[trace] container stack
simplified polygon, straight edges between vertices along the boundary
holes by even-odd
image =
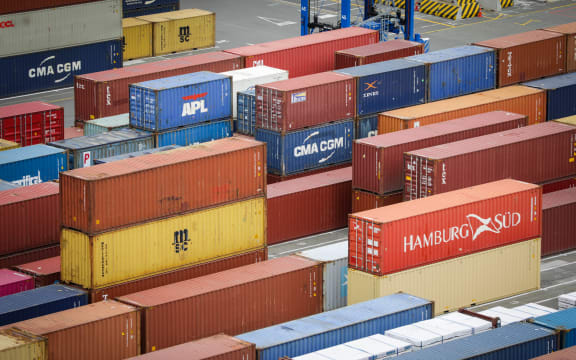
[[[134,17],[154,14],[174,11],[180,9],[180,0],[156,0],[152,1],[142,0],[122,0],[123,16],[125,18],[130,18]]]
[[[398,40],[394,40],[384,41],[373,44],[361,46],[349,49],[341,50],[335,52],[335,69],[341,69],[375,63],[424,53],[424,44],[405,40]]]

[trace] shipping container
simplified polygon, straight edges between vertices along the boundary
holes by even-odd
[[[493,111],[442,122],[418,128],[413,128],[394,132],[356,141],[353,145],[353,188],[367,191],[377,194],[385,194],[402,190],[404,186],[404,153],[422,148],[449,143],[461,140],[499,132],[525,126],[529,123],[526,116],[502,111]]]
[[[576,96],[576,73],[571,73],[523,83],[523,85],[532,87],[546,91],[547,97],[547,120],[553,120],[571,116],[576,114],[576,105],[573,101]]]
[[[41,144],[20,148],[0,152],[0,172],[4,180],[23,186],[27,186],[53,180],[59,179],[59,172],[65,171],[69,168],[66,159],[66,154],[64,150]]]
[[[171,145],[169,146],[165,146],[151,149],[143,151],[128,153],[101,159],[94,160],[94,165],[108,163],[121,160],[133,158],[145,155],[176,149],[182,147],[178,145]]]
[[[399,203],[403,201],[403,191],[399,191],[381,195],[376,194],[357,189],[353,189],[352,194],[352,213],[360,212]]]
[[[566,46],[565,44],[566,56],[566,72],[572,72],[576,71],[576,21],[571,23],[565,24],[547,28],[542,30],[563,34],[565,36]]]
[[[357,118],[355,121],[355,139],[360,139],[374,136],[378,135],[378,114],[369,115]]]
[[[564,35],[542,30],[535,30],[478,42],[472,44],[496,50],[496,62],[499,66],[497,71],[498,77],[497,86],[501,87],[522,82],[563,73],[566,72],[566,41]]]
[[[71,128],[64,128],[64,139],[68,139],[84,136],[84,130],[81,128],[73,127],[69,127]]]
[[[39,101],[24,103],[5,106],[0,108],[0,138],[13,141],[23,146],[27,146],[37,144],[44,144],[53,141],[62,140],[64,137],[64,109],[63,107],[50,104]]]
[[[411,41],[394,39],[394,40],[385,41],[349,49],[341,50],[335,52],[335,69],[340,69],[357,66],[365,65],[373,63],[396,59],[424,53],[424,45],[420,43]]]
[[[366,65],[342,69],[334,72],[354,77],[355,81],[356,107],[355,116],[364,116],[388,110],[426,103],[426,69],[425,65],[402,59],[397,59]]]
[[[154,1],[146,0],[123,0],[122,4],[124,11],[132,11],[147,8],[151,8],[159,6],[170,6],[175,4],[178,5],[180,0],[152,0]]]
[[[212,261],[259,249],[266,245],[266,209],[264,196],[195,212],[124,228],[92,236],[76,231],[63,228],[61,238],[61,257],[62,265],[61,278],[63,282],[82,286],[87,289],[94,289],[113,285],[128,281],[135,280],[191,265]],[[195,239],[208,239],[211,241],[195,241]]]
[[[145,16],[155,14],[168,12],[175,11],[180,9],[179,2],[171,5],[161,6],[156,6],[126,10],[123,11],[123,18],[131,18]]]
[[[540,356],[532,359],[533,360],[571,360],[575,358],[576,358],[576,347],[569,347],[571,348],[567,348],[553,352],[549,354]]]
[[[129,115],[127,112],[126,114],[122,114],[103,118],[87,121],[84,123],[84,127],[83,131],[85,136],[92,136],[129,127]]]
[[[425,65],[427,78],[424,84],[426,88],[426,99],[430,102],[496,88],[496,54],[494,50],[482,47],[465,45],[463,46],[440,50],[424,54],[407,57],[406,60]]]
[[[52,8],[90,2],[101,1],[99,0],[45,0],[41,2],[34,0],[24,0],[15,2],[13,1],[6,1],[2,2],[2,6],[0,9],[0,14],[16,13],[44,9]]]
[[[63,285],[55,284],[41,287],[6,296],[0,298],[0,325],[2,326],[69,309],[85,305],[88,303],[88,296],[86,291]]]
[[[268,212],[267,225],[267,241],[269,245],[288,241],[294,239],[346,227],[347,223],[347,216],[351,211],[350,196],[351,188],[352,167],[334,170],[268,185],[267,190],[267,208]]]
[[[542,185],[543,190],[543,194],[545,194],[565,189],[572,188],[576,187],[576,176],[572,177],[571,177],[563,179],[556,179],[552,182],[548,182]]]
[[[554,121],[563,123],[571,125],[576,126],[576,115],[574,116],[572,116],[559,119],[554,120]]]
[[[348,168],[351,164],[349,162],[341,164],[333,165],[323,168],[319,168],[301,172],[285,176],[282,176],[269,173],[267,175],[267,183],[268,185],[279,182],[286,181],[312,175],[326,172],[343,168]]]
[[[491,330],[493,326],[491,322],[487,320],[474,316],[464,314],[460,312],[450,312],[452,313],[445,314],[436,318],[452,322],[472,328],[472,333],[475,335],[485,331]]]
[[[10,190],[15,189],[20,187],[19,185],[8,182],[0,179],[0,191]]]
[[[314,351],[379,333],[383,333],[387,330],[422,320],[430,319],[434,312],[434,302],[406,294],[393,294],[387,296],[319,314],[239,335],[239,339],[256,344],[256,349],[259,360],[276,360],[284,356],[294,357]]]
[[[123,359],[140,354],[140,314],[137,308],[114,301],[103,301],[27,320],[15,323],[10,326],[48,339],[47,349],[48,359],[77,360]]]
[[[34,279],[30,276],[12,270],[6,269],[0,269],[0,297],[2,297],[32,289],[34,289]]]
[[[407,152],[404,155],[404,200],[411,200],[501,179],[509,178],[534,183],[544,183],[552,180],[576,175],[576,128],[562,123],[549,122],[477,137]]]
[[[264,144],[253,140],[236,138],[227,138],[193,146],[121,161],[92,168],[78,169],[64,173],[61,180],[63,212],[63,226],[92,234],[115,228],[225,203],[265,194],[266,157]]]
[[[546,121],[546,95],[544,91],[524,86],[511,86],[506,88],[492,90],[439,101],[390,111],[379,114],[378,133],[381,134],[411,128],[419,127],[439,122],[498,110],[526,115],[530,125]]]
[[[2,46],[0,50],[0,57],[6,57],[92,43],[121,38],[122,34],[121,16],[122,12],[120,0],[104,0],[75,5],[58,7],[33,11],[16,13],[8,15],[0,15],[0,23],[8,22],[11,26],[3,28],[2,35]]]
[[[20,265],[14,266],[13,269],[17,271],[28,275],[34,277],[35,286],[36,288],[50,285],[56,283],[60,280],[60,264],[61,266],[60,256],[56,256]]]
[[[335,70],[335,51],[347,49],[364,45],[379,43],[379,32],[358,27],[347,28],[290,38],[225,50],[229,53],[243,56],[243,67],[253,67],[264,65],[289,71],[290,77],[295,77]]]
[[[155,144],[160,147],[172,145],[186,146],[193,145],[230,137],[233,136],[231,120],[227,119],[225,120],[214,121],[163,131],[164,132],[155,133]]]
[[[21,146],[20,145],[20,144],[8,140],[2,139],[0,137],[0,151],[15,149]]]
[[[576,222],[573,220],[576,219],[576,187],[548,193],[543,195],[542,200],[542,256],[550,255],[564,251],[576,249]]]
[[[80,122],[129,112],[129,84],[136,83],[200,71],[208,71],[219,72],[237,69],[242,67],[242,57],[222,52],[209,53],[135,65],[121,69],[96,72],[75,77],[74,82],[74,112],[76,121]]]
[[[140,307],[143,321],[143,337],[142,352],[149,352],[220,333],[235,335],[321,312],[322,308],[322,272],[320,264],[300,257],[288,256],[221,272],[121,297],[117,300]]]
[[[283,133],[257,128],[255,139],[267,143],[267,164],[268,172],[283,176],[336,164],[343,163],[350,163],[352,158],[352,144],[354,137],[354,121],[350,119],[345,121],[325,124],[319,126],[286,133]]]
[[[541,233],[541,190],[539,186],[510,179],[506,179],[411,201],[349,215],[349,267],[380,276],[498,247],[524,240],[539,237]]]
[[[0,256],[0,268],[6,268],[29,262],[35,261],[51,257],[58,256],[60,253],[60,245],[49,245],[42,247],[2,256]]]
[[[171,77],[134,84],[130,84],[130,126],[149,131],[161,131],[184,126],[196,124],[212,120],[231,117],[232,101],[232,90],[231,77],[203,71],[190,74]]]
[[[382,276],[378,276],[350,268],[348,270],[348,304],[353,304],[402,291],[434,301],[436,315],[466,307],[480,304],[539,289],[540,285],[540,238],[529,240],[423,266]]]
[[[42,337],[33,335],[16,329],[5,329],[0,331],[0,357],[9,360],[27,359],[42,360],[48,360],[46,349],[47,345],[46,339]]]
[[[234,131],[243,134],[253,136],[255,135],[256,119],[256,105],[255,88],[252,89],[238,92],[236,100],[237,107]]]
[[[124,61],[146,57],[149,57],[153,55],[152,46],[152,34],[153,24],[148,21],[131,17],[122,19],[122,27],[123,35],[122,39],[123,51],[123,59]]]

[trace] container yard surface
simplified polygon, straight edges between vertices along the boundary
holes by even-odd
[[[40,336],[36,336],[16,329],[5,329],[0,331],[0,356],[9,360],[27,359],[42,360],[47,360],[46,343],[46,339]]]
[[[340,69],[363,65],[415,55],[424,53],[424,45],[420,43],[411,41],[395,39],[349,49],[340,50],[335,52],[335,69]]]
[[[576,114],[576,104],[572,101],[576,96],[576,73],[570,73],[546,78],[525,83],[523,85],[545,90],[547,94],[547,120],[553,120],[571,116]]]
[[[36,288],[46,286],[54,283],[60,281],[60,269],[61,265],[60,256],[56,256],[25,264],[14,266],[13,269],[33,277],[34,279]]]
[[[53,141],[62,140],[64,137],[64,110],[62,107],[38,101],[0,107],[0,138],[18,143],[22,146],[27,146],[37,144],[44,144]]]
[[[576,71],[576,22],[569,23],[542,29],[544,30],[564,34],[566,39],[566,72],[572,72]]]
[[[576,186],[562,190],[548,193],[543,195],[542,200],[542,255],[546,256],[576,248],[576,242],[575,238],[576,230],[576,222],[572,220],[576,218]]]

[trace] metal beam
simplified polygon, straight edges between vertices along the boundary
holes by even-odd
[[[346,28],[350,27],[351,23],[350,19],[351,13],[351,1],[353,0],[342,0],[341,3],[341,20],[340,18],[341,24],[341,28]],[[370,0],[365,0],[368,1]]]
[[[309,0],[301,0],[301,36],[308,35],[309,33]]]
[[[414,8],[415,0],[406,0],[405,3],[405,23],[404,36],[405,40],[409,40],[413,41],[414,39]]]

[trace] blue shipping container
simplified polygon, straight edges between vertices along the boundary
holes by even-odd
[[[559,348],[561,349],[569,347],[576,346],[576,308],[572,308],[535,318],[533,323],[553,330],[560,330],[559,339]]]
[[[156,6],[141,8],[137,8],[123,11],[123,16],[124,18],[144,16],[149,15],[167,12],[176,11],[180,9],[179,2],[175,4],[163,6]]]
[[[547,94],[547,120],[553,120],[558,119],[576,114],[576,73],[570,73],[551,77],[533,81],[521,84],[523,85],[545,90]]]
[[[354,119],[343,121],[281,134],[283,133],[257,128],[255,139],[267,143],[267,158],[268,172],[283,176],[312,169],[325,167],[336,164],[350,162],[352,157],[352,145],[354,137]]]
[[[79,75],[122,67],[122,48],[121,39],[97,43],[15,56],[0,58],[0,68],[4,69],[0,83],[0,98],[41,91],[74,86],[74,75]]]
[[[256,105],[255,88],[250,90],[242,91],[237,93],[237,116],[236,127],[235,131],[242,134],[254,136],[255,131],[256,117]]]
[[[106,158],[99,159],[95,159],[94,162],[95,165],[107,163],[141,156],[171,150],[182,147],[178,145],[169,145],[171,146],[166,146],[147,150],[123,154]]]
[[[493,49],[475,46],[460,46],[436,51],[425,54],[411,56],[404,58],[408,61],[412,61],[421,64],[425,64],[427,68],[427,102],[430,102],[486,90],[492,89],[496,87],[496,70],[495,63],[496,55]]]
[[[120,129],[120,130],[99,134],[92,136],[85,136],[62,140],[50,143],[49,145],[55,147],[68,151],[68,165],[70,169],[86,167],[94,165],[94,160],[132,152],[150,149],[155,147],[154,135],[147,132],[131,129]]]
[[[147,8],[162,6],[170,6],[179,4],[179,0],[122,0],[123,11],[127,11],[136,9]]]
[[[424,65],[401,59],[397,59],[387,61],[354,67],[337,70],[335,72],[349,75],[355,77],[357,90],[356,99],[356,116],[362,116],[403,107],[421,104],[426,102],[426,70]]]
[[[88,304],[88,296],[87,292],[79,289],[58,284],[54,284],[1,297],[0,298],[0,326],[22,321],[33,318],[77,307]]]
[[[29,146],[0,152],[0,176],[3,180],[11,182],[21,186],[27,186],[53,180],[59,179],[59,173],[68,170],[68,164],[66,160],[66,151],[42,144]]]
[[[186,146],[220,139],[232,136],[231,120],[221,120],[184,127],[159,133],[156,133],[156,146],[160,147],[170,145],[175,145]]]
[[[370,115],[358,118],[356,121],[356,125],[355,138],[358,139],[375,136],[378,135],[378,114]]]
[[[395,294],[368,301],[265,328],[236,336],[242,340],[256,344],[259,360],[276,360],[284,356],[293,357],[301,355],[379,333],[383,333],[387,330],[424,320],[431,319],[433,312],[433,302],[406,294]]]
[[[151,131],[161,131],[195,124],[217,119],[230,118],[232,112],[231,77],[206,71],[194,73],[138,83],[130,85],[130,123],[133,127]]]

